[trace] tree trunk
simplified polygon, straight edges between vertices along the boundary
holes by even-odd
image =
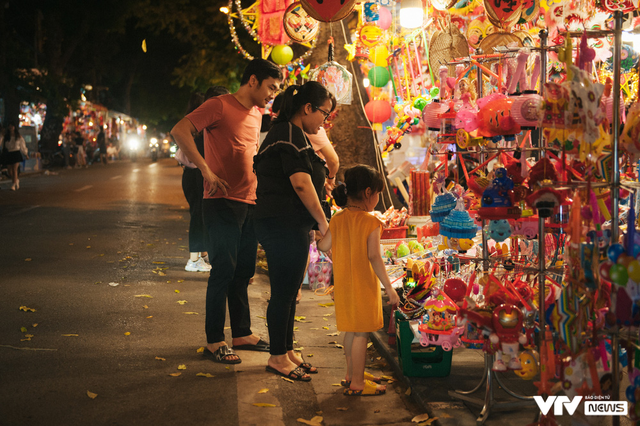
[[[351,43],[348,23],[349,17],[340,22],[322,23],[316,48],[308,61],[312,67],[322,65],[328,61],[328,39],[333,35],[334,43],[334,60],[347,68],[353,75],[353,90],[352,103],[348,105],[339,105],[338,115],[333,122],[333,126],[328,132],[329,136],[340,159],[340,169],[337,180],[342,180],[344,170],[358,164],[366,164],[378,169],[386,178],[387,172],[382,162],[374,133],[368,126],[363,106],[368,102],[368,95],[362,83],[363,77],[360,68],[357,63],[349,63],[344,45]],[[381,195],[381,199],[377,209],[384,210],[393,205],[398,209],[402,206],[387,180],[386,188]]]
[[[59,137],[63,129],[64,116],[59,113],[63,105],[61,104],[62,100],[56,97],[52,97],[46,101],[47,111],[40,136],[40,151],[52,151],[57,149]]]

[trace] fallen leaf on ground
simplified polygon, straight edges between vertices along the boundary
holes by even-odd
[[[328,321],[330,321],[325,317],[323,317],[323,320]]]
[[[25,312],[36,312],[36,309],[30,308],[24,305],[19,307],[19,310],[21,310]]]
[[[143,307],[144,309],[148,309],[148,305],[144,305]]]
[[[417,423],[425,421],[429,419],[430,418],[428,414],[426,413],[424,414],[418,415],[413,418],[412,419],[411,421],[415,423]]]
[[[307,357],[313,357],[313,354],[307,354]]]
[[[20,339],[21,342],[26,341],[31,341],[31,339],[29,336],[28,338],[22,339]]]
[[[155,359],[158,360],[162,361],[166,361],[166,359],[161,357],[156,356]]]
[[[153,261],[152,264],[164,264],[167,262],[161,261]]]
[[[293,331],[299,331],[299,327],[293,327]]]
[[[195,312],[184,312],[184,314],[191,315],[199,315],[199,313]]]
[[[226,330],[232,328],[229,326],[223,328]]]
[[[34,323],[33,325],[32,323],[32,327],[34,327],[34,328],[38,326],[38,323]]]
[[[301,418],[297,418],[297,422],[312,426],[320,426],[322,423],[323,419],[324,418],[320,416],[316,416],[311,419],[312,420],[308,420]]]
[[[31,334],[30,334],[25,334],[25,337],[30,339],[31,338],[35,336]]]
[[[107,285],[114,287],[119,285],[119,283],[115,282],[111,282]]]
[[[196,376],[203,377],[211,378],[215,377],[215,376],[209,373],[205,373],[199,372],[201,373],[197,373]]]
[[[342,349],[343,347],[344,346],[340,344],[336,344],[335,347],[338,348]]]
[[[25,261],[28,262],[33,260],[30,258],[26,258]]]
[[[166,276],[166,273],[162,271],[159,271],[158,274],[160,276]]]
[[[339,336],[340,334],[340,332],[336,332],[332,333],[326,335],[328,336]]]
[[[368,342],[367,347],[368,348],[369,348],[374,344],[372,342]]]
[[[321,327],[326,330],[329,330],[329,328],[330,327],[326,326]]]
[[[184,280],[177,280],[178,283],[180,283],[184,282]]]
[[[125,332],[124,335],[126,336],[128,336],[132,333],[128,332]]]
[[[154,318],[153,317],[153,316],[147,316],[146,319]]]
[[[305,349],[303,348],[305,347],[297,347],[299,348],[294,348],[294,351],[298,351],[299,352]]]
[[[170,279],[169,281],[168,279],[167,283],[171,283]]]
[[[428,426],[430,425],[438,419],[437,417],[433,418],[432,418],[418,424],[418,426]]]
[[[69,243],[70,246],[73,246],[75,244],[73,243]]]
[[[259,394],[263,394],[269,392],[269,389],[268,388],[264,388],[258,391]]]
[[[323,303],[317,304],[322,307],[328,307],[333,306],[336,304],[333,302],[329,302],[327,303]]]
[[[324,314],[323,317],[325,317],[333,315],[333,313],[326,313],[328,314]]]
[[[154,298],[150,295],[146,294],[142,294],[140,295],[136,295],[133,297],[140,298],[144,297],[147,298]]]
[[[181,304],[179,305],[183,305],[187,303],[189,303],[185,300],[179,300],[175,303]]]
[[[337,341],[330,341],[332,342],[328,342],[328,344],[337,344]]]
[[[380,413],[381,410],[380,409],[376,409],[375,411],[374,409],[374,413]]]
[[[331,385],[334,386],[339,387],[343,385],[340,383],[335,383]]]
[[[276,407],[276,405],[267,403],[253,403],[254,406],[260,407],[271,408]]]
[[[26,327],[21,327],[20,330],[21,332],[26,333],[28,331]]]
[[[87,249],[90,249],[92,247],[90,246],[86,246]]]
[[[410,396],[412,392],[411,388],[408,388],[406,392],[405,391],[405,395]]]
[[[262,316],[256,315],[256,317],[262,319],[266,319],[266,317]]]
[[[282,377],[282,380],[287,381],[291,383],[293,383],[295,382],[291,379],[284,377]]]
[[[80,335],[76,334],[63,334],[60,336],[67,337],[77,337]]]
[[[178,372],[176,373],[171,373],[168,375],[175,377],[177,377],[181,375],[183,373]]]
[[[346,407],[336,407],[336,410],[341,411],[346,411],[349,409]]]
[[[98,394],[88,391],[87,392],[87,396],[92,399],[95,399],[98,395]]]
[[[181,364],[177,366],[178,370],[186,370],[186,366],[185,364]]]
[[[176,293],[180,293],[180,290],[176,289],[173,291]]]

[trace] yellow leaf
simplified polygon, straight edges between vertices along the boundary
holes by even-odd
[[[412,392],[411,388],[408,388],[406,392],[405,391],[405,395],[410,396]]]
[[[333,306],[336,304],[333,302],[329,302],[327,303],[323,303],[317,304],[322,307],[328,307]]]
[[[125,332],[124,335],[126,336],[128,336],[132,333],[128,332]]]
[[[164,276],[167,274],[161,271],[160,272],[159,270],[158,275],[163,276]]]
[[[147,51],[146,40],[145,38],[142,42],[142,43],[141,47],[143,52],[146,53]]]
[[[343,345],[337,344],[334,346],[337,348],[343,348]]]
[[[191,315],[199,315],[199,313],[195,312],[184,312],[184,314]]]
[[[86,246],[87,249],[90,249],[92,247],[90,246]]]
[[[30,334],[25,334],[25,337],[30,339],[31,338],[35,336],[31,334]]]
[[[38,323],[34,323],[33,325],[32,323],[32,327],[34,327],[34,328],[38,326]]]
[[[168,375],[175,377],[177,377],[181,375],[183,373],[178,372],[176,373],[171,373]]]
[[[23,341],[31,341],[31,338],[29,337],[30,338],[20,339],[21,343]]]
[[[178,370],[186,370],[186,366],[185,364],[181,364],[177,366]]]
[[[25,312],[35,312],[36,310],[37,309],[30,308],[24,305],[19,307],[19,310],[21,310]]]
[[[153,261],[152,264],[164,264],[167,262],[161,261]]]
[[[299,331],[299,327],[293,327],[293,331]]]
[[[337,341],[332,341],[327,344],[337,344]]]
[[[330,327],[326,326],[321,327],[326,330],[329,330],[329,328]]]
[[[369,348],[374,344],[372,342],[368,342],[367,347],[368,348]]]
[[[294,351],[296,351],[300,352],[305,349],[303,348],[305,347],[297,347],[299,348],[294,348]]]
[[[313,354],[307,354],[307,357],[313,357]]]
[[[150,295],[146,294],[142,294],[140,295],[136,295],[133,297],[140,298],[144,297],[147,298],[154,298]]]
[[[413,418],[412,418],[411,422],[417,423],[425,421],[429,419],[430,418],[428,414],[425,413],[425,414],[418,415]]]
[[[282,377],[282,380],[287,381],[291,383],[293,383],[295,382],[291,379],[284,377]]]
[[[262,319],[266,319],[266,317],[262,316],[255,316]]]
[[[73,243],[69,243],[70,246],[73,246],[75,244]]]
[[[304,316],[294,316],[294,321],[299,322],[301,322],[307,318]]]
[[[328,314],[324,314],[323,317],[325,317],[333,315],[333,313],[326,313]]]
[[[180,283],[184,282],[184,280],[177,280],[178,283]]]
[[[146,319],[154,318],[153,317],[153,316],[147,316]]]
[[[187,303],[189,303],[185,300],[179,300],[175,303],[181,304],[179,305],[183,305]]]
[[[20,328],[21,332],[26,333],[28,331],[26,327],[22,327]]]
[[[336,407],[336,410],[341,411],[346,411],[349,409],[346,407]]]
[[[144,310],[145,309],[148,309],[148,305],[143,305]]]
[[[30,258],[26,258],[25,261],[28,262],[32,261],[32,259]]]
[[[166,361],[166,359],[161,357],[156,356],[155,359],[158,360],[162,361]]]
[[[308,420],[301,418],[297,418],[297,422],[312,426],[320,426],[322,423],[323,419],[324,418],[320,416],[316,416],[311,419],[312,420]]]
[[[203,377],[211,378],[215,377],[215,376],[209,373],[205,373],[199,372],[201,373],[197,373],[196,376]]]
[[[434,417],[436,418],[432,418],[418,424],[418,426],[428,426],[430,425],[437,420],[438,420],[438,417]]]
[[[180,290],[176,289],[173,291],[176,293],[180,293]]]
[[[167,283],[171,283],[170,279],[169,281],[168,279]]]
[[[88,391],[87,392],[87,396],[92,399],[95,399],[98,395],[98,394]]]
[[[264,388],[259,391],[258,392],[259,394],[263,394],[269,392],[269,389],[268,388]]]
[[[253,403],[254,406],[260,407],[271,408],[276,407],[276,405],[267,403]]]
[[[340,383],[336,383],[332,384],[332,386],[335,386],[338,387],[343,385]]]
[[[332,333],[326,335],[328,336],[339,336],[340,334],[340,332],[336,332]]]
[[[205,349],[204,347],[201,347],[197,349],[197,353],[203,353]]]
[[[60,336],[67,337],[77,337],[80,335],[76,334],[63,334]]]

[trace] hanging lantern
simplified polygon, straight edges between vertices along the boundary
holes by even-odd
[[[390,105],[387,101],[379,100],[375,100],[368,102],[365,106],[365,113],[369,121],[373,123],[373,130],[382,130],[382,123],[390,119],[392,113],[392,109]]]
[[[355,6],[355,0],[301,0],[302,6],[309,15],[315,19],[322,22],[328,22],[339,21],[343,19],[352,12]]]
[[[389,81],[390,76],[388,70],[380,66],[375,66],[369,70],[368,77],[371,86],[380,88],[386,86]]]
[[[540,113],[542,104],[542,97],[535,91],[526,90],[522,95],[510,97],[514,100],[511,109],[511,116],[517,124],[521,126],[521,129],[530,130],[537,128],[541,117]]]
[[[295,2],[290,5],[284,14],[283,23],[284,28],[288,36],[294,41],[300,43],[307,43],[315,39],[319,29],[319,22],[310,16],[308,14],[299,2]]]
[[[293,51],[290,46],[284,45],[277,45],[272,49],[271,57],[274,62],[279,65],[285,65],[293,59]]]

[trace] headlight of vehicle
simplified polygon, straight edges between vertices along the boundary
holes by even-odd
[[[137,150],[139,147],[139,143],[140,143],[137,137],[130,137],[128,140],[128,145],[130,150]]]

